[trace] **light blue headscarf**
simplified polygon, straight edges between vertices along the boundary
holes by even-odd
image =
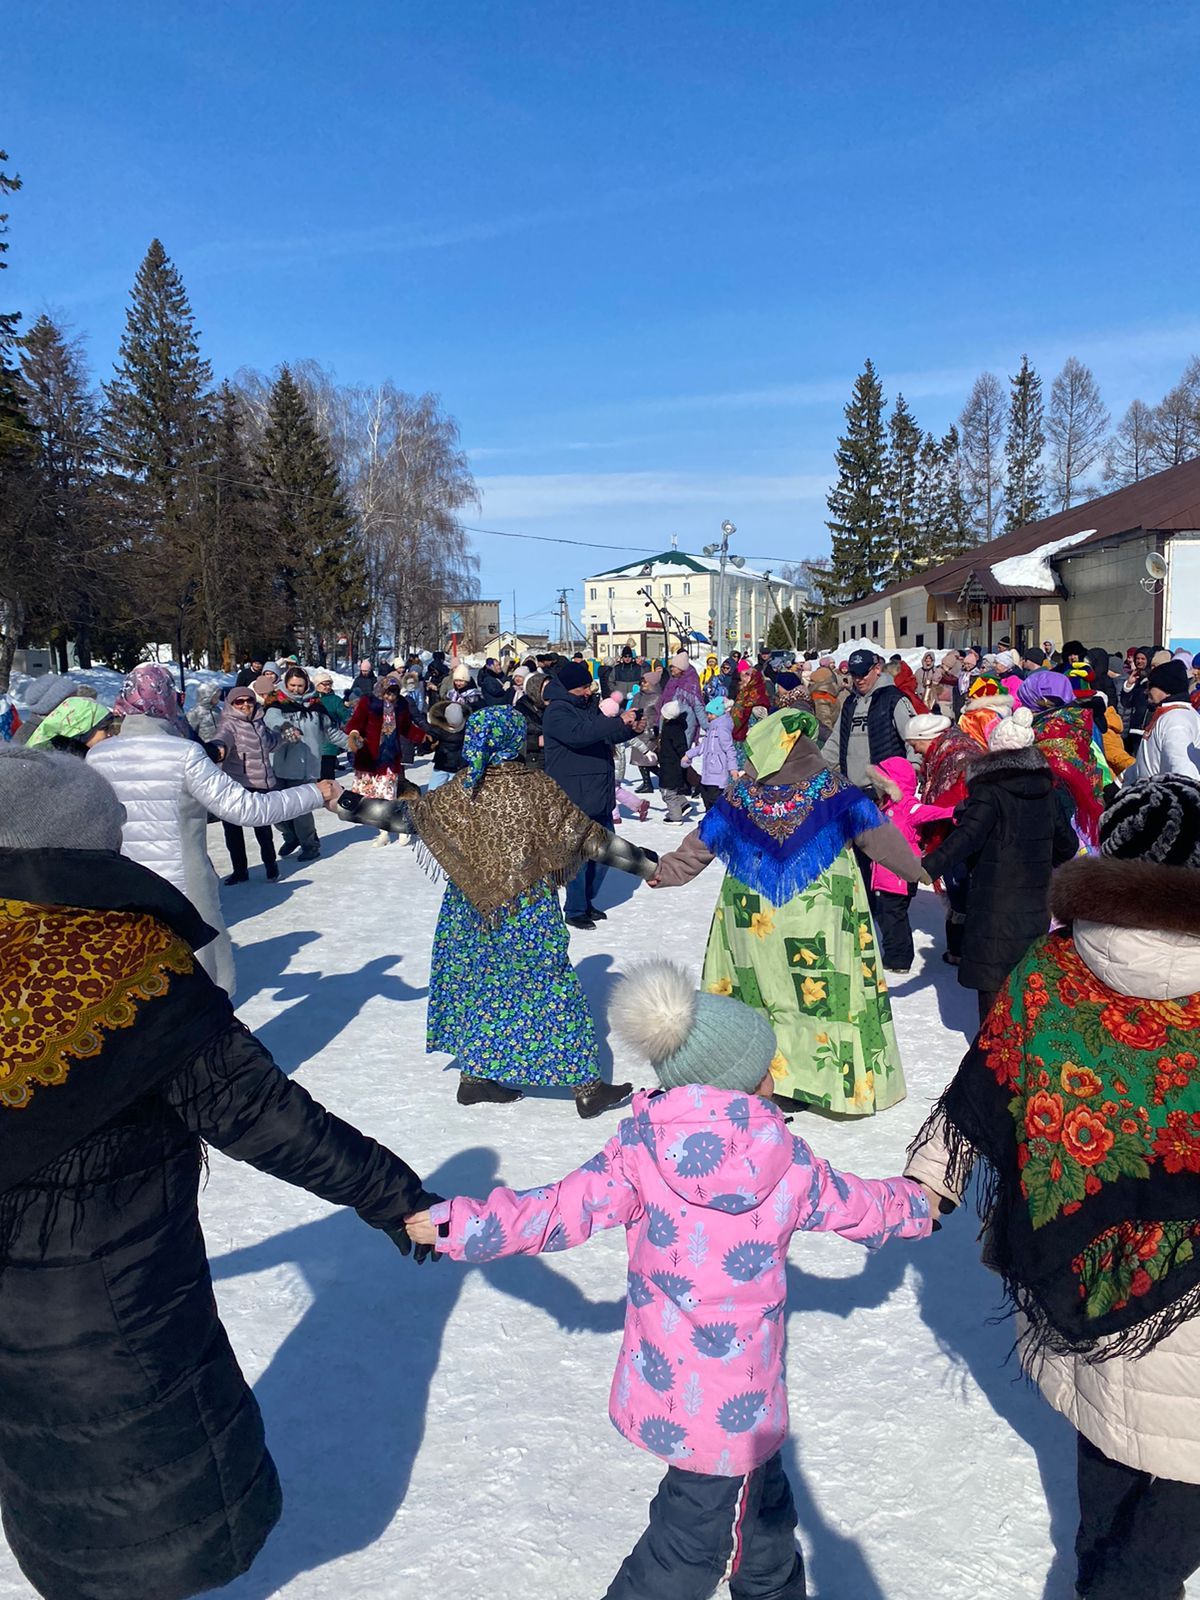
[[[495,706],[473,713],[468,720],[462,750],[466,766],[465,786],[473,793],[477,790],[487,768],[492,765],[523,758],[526,747],[527,724],[520,713],[507,706]]]

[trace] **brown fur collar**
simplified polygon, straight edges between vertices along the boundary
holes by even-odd
[[[989,750],[972,759],[968,768],[968,780],[1000,778],[1007,773],[1048,770],[1045,758],[1035,744],[1022,748]]]
[[[1075,919],[1122,927],[1200,936],[1200,872],[1189,868],[1163,866],[1149,862],[1106,857],[1078,857],[1058,869],[1053,876],[1050,894],[1051,912],[1056,919],[1067,924]]]

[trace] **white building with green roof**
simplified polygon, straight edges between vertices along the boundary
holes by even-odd
[[[664,654],[664,620],[672,649],[679,633],[693,656],[702,658],[713,647],[722,657],[735,651],[744,655],[761,647],[777,608],[783,611],[803,595],[795,586],[774,575],[726,562],[721,619],[716,614],[721,588],[719,559],[669,550],[584,578],[581,622],[595,656],[602,660],[615,657],[626,644],[639,654],[654,657]]]

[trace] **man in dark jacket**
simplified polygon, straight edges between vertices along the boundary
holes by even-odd
[[[851,692],[843,706],[835,737],[830,738],[824,748],[827,761],[838,768],[851,783],[870,790],[867,768],[892,757],[909,755],[904,736],[909,722],[915,713],[912,704],[890,680],[881,681],[884,659],[871,650],[861,647],[852,652],[847,663],[851,682]]]
[[[425,680],[427,688],[432,696],[433,691],[438,690],[449,673],[444,651],[439,650],[432,652],[432,658],[425,672]]]
[[[637,727],[637,716],[628,711],[611,718],[602,714],[594,700],[591,676],[585,663],[568,661],[561,666],[556,677],[546,681],[544,693],[545,708],[542,727],[545,771],[580,809],[594,821],[611,830],[616,799],[613,747],[634,737]],[[590,930],[606,915],[595,907],[595,898],[607,869],[590,860],[566,887],[564,917],[571,927]]]
[[[485,707],[511,705],[513,700],[513,689],[499,671],[497,662],[493,658],[489,658],[479,672],[477,683],[482,697],[482,702]]]
[[[218,1317],[197,1205],[204,1144],[338,1205],[349,1206],[408,1254],[403,1218],[430,1203],[419,1178],[401,1159],[328,1112],[273,1062],[193,956],[213,935],[189,901],[162,878],[119,854],[124,811],[106,781],[77,758],[11,748],[0,753],[0,896],[9,906],[4,978],[7,1003],[26,1018],[5,1035],[5,1092],[0,1108],[0,1502],[8,1545],[32,1586],[50,1600],[173,1600],[223,1586],[250,1567],[281,1512],[280,1483],[264,1442],[262,1418]]]
[[[240,688],[248,687],[262,674],[264,662],[256,659],[250,661],[241,668],[236,677],[234,686]]]
[[[958,983],[977,992],[981,1026],[1001,986],[1033,942],[1049,930],[1048,896],[1052,869],[1075,856],[1079,843],[1055,790],[1049,766],[1033,742],[1032,720],[1022,707],[1018,714],[995,725],[989,738],[989,750],[968,768],[967,800],[958,813],[956,825],[942,843],[923,857],[923,866],[932,879],[958,867],[969,871]]]

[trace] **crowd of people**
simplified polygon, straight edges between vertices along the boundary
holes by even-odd
[[[751,658],[546,655],[477,666],[428,651],[360,669],[345,691],[295,658],[246,662],[229,687],[206,681],[186,708],[167,669],[149,662],[129,672],[111,709],[72,679],[38,680],[20,703],[0,705],[0,981],[7,1047],[0,1087],[0,1510],[16,1560],[46,1600],[168,1600],[222,1585],[250,1565],[279,1514],[279,1488],[257,1412],[216,1316],[195,1202],[202,1141],[357,1212],[419,1262],[559,1250],[624,1225],[629,1256],[626,1326],[610,1404],[617,1431],[667,1464],[646,1530],[606,1591],[611,1600],[710,1596],[724,1573],[740,1600],[803,1600],[806,1580],[785,1471],[784,1258],[793,1233],[826,1228],[868,1245],[929,1236],[963,1203],[974,1170],[988,1255],[1016,1312],[1024,1366],[1078,1433],[1078,1593],[1090,1600],[1176,1600],[1200,1553],[1200,656],[1145,647],[1118,655],[1074,641],[1015,651],[1007,640],[910,662],[859,643],[843,658],[764,651]],[[250,877],[244,830],[253,828],[267,881],[279,879],[279,857],[317,858],[320,808],[410,852],[446,883],[432,945],[427,1048],[456,1058],[460,1106],[512,1104],[529,1088],[568,1087],[584,1119],[633,1101],[614,1138],[560,1184],[443,1201],[399,1158],[332,1116],[285,1077],[233,1014],[234,964],[205,830],[221,821],[236,888]],[[978,1000],[979,1030],[911,1150],[905,1174],[870,1181],[836,1171],[787,1126],[887,1112],[907,1093],[886,977],[916,965],[910,906],[923,884],[945,905],[944,959]],[[652,1092],[600,1076],[597,1027],[572,962],[572,942],[606,922],[605,873],[624,870],[659,892],[680,888],[718,860],[722,868],[699,981],[662,962],[624,974],[609,1019],[658,1080]],[[687,829],[662,859],[642,842],[653,799],[663,823]]]

